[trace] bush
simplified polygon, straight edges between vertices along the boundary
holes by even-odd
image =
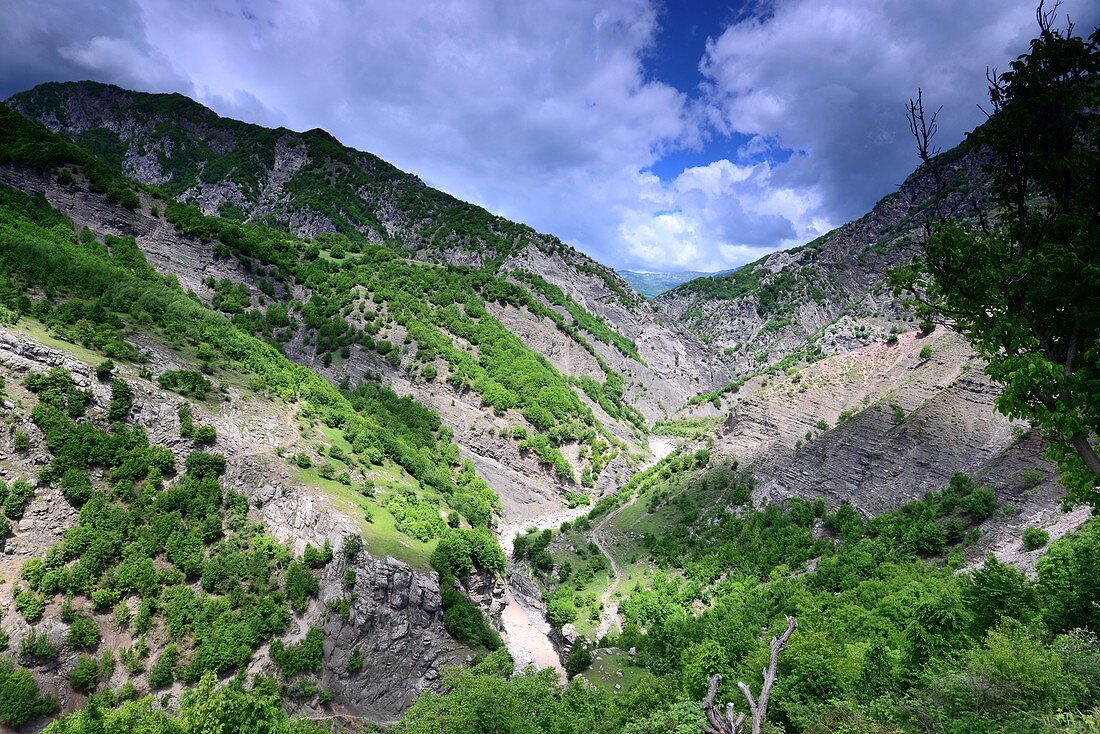
[[[175,669],[179,659],[179,652],[175,645],[169,644],[151,668],[148,675],[148,683],[151,688],[161,688],[171,684],[175,676]]]
[[[931,346],[926,345],[921,348],[919,354],[919,358],[925,361],[929,360],[933,354],[933,350]]]
[[[963,498],[960,504],[963,511],[969,513],[978,524],[989,518],[993,513],[996,507],[996,500],[993,490],[987,487],[978,487]]]
[[[75,507],[81,507],[94,493],[89,473],[86,469],[73,468],[66,471],[62,477],[60,485],[63,496]]]
[[[177,393],[186,397],[203,400],[213,387],[210,381],[199,372],[184,370],[169,370],[158,376],[157,381],[160,387]]]
[[[316,569],[321,568],[329,563],[333,557],[333,552],[330,544],[326,539],[323,548],[319,549],[307,543],[303,556],[303,561],[305,565],[312,569]]]
[[[592,662],[592,656],[585,644],[578,642],[574,647],[566,661],[565,670],[568,677],[571,678],[583,672],[588,669]]]
[[[3,507],[4,513],[8,518],[15,520],[22,518],[27,504],[33,494],[34,490],[23,478],[17,478],[8,489],[6,499],[4,499]]]
[[[282,675],[287,678],[291,677],[301,672],[320,670],[323,656],[323,633],[319,628],[311,627],[301,643],[287,647],[279,640],[272,641],[270,648],[271,656],[278,666]]]
[[[49,714],[56,710],[56,703],[52,698],[41,695],[33,679],[28,671],[17,666],[9,656],[0,656],[0,723],[18,728],[37,716]]]
[[[1024,531],[1023,538],[1023,542],[1024,546],[1027,551],[1033,551],[1046,546],[1049,541],[1049,533],[1039,528],[1032,527]]]
[[[199,478],[208,477],[212,478],[216,477],[224,471],[225,465],[225,458],[221,455],[197,451],[193,451],[185,458],[185,467],[189,473]]]
[[[95,369],[96,376],[101,381],[106,381],[112,374],[115,368],[114,362],[109,359],[98,364]]]
[[[91,618],[84,616],[78,616],[71,622],[68,638],[68,644],[74,648],[93,648],[98,645],[101,637],[99,630],[95,623]]]
[[[210,425],[201,425],[193,428],[192,433],[192,437],[197,443],[206,444],[211,444],[215,442],[217,437],[216,427]]]
[[[308,598],[317,594],[319,590],[319,585],[317,580],[306,566],[296,561],[289,564],[286,571],[286,578],[285,583],[287,596],[296,612],[300,613],[305,611]]]
[[[25,662],[40,663],[44,661],[56,659],[60,653],[59,648],[51,642],[44,633],[38,633],[32,629],[21,640],[19,651],[20,658]]]
[[[99,665],[95,658],[85,654],[81,654],[74,668],[69,675],[70,681],[75,689],[87,693],[93,692],[98,685],[100,672]]]
[[[30,443],[28,434],[23,430],[20,429],[15,431],[13,439],[13,449],[17,452],[21,453],[29,451]]]
[[[111,381],[111,398],[108,410],[108,419],[113,422],[121,421],[125,420],[133,406],[133,390],[128,383],[120,379],[115,379]]]

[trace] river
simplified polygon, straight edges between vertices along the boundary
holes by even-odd
[[[519,601],[512,588],[506,587],[505,606],[501,618],[506,646],[515,661],[518,670],[532,664],[537,668],[553,668],[564,678],[564,672],[556,650],[549,637],[551,626],[540,610],[530,608]],[[518,534],[532,528],[543,529],[559,527],[563,522],[573,520],[587,514],[591,508],[587,505],[548,513],[524,520],[501,524],[499,532],[500,543],[506,555],[510,560],[514,539]],[[669,437],[651,436],[649,440],[650,458],[637,471],[643,471],[670,454],[676,447],[675,441]]]

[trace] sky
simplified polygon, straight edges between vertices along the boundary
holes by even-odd
[[[537,0],[1,0],[0,13],[0,99],[44,81],[93,79],[143,91],[184,93],[228,117],[299,130],[323,127],[346,144],[377,155],[460,198],[557,236],[610,266],[648,271],[719,270],[738,266],[776,250],[802,244],[862,214],[897,186],[917,164],[903,109],[919,86],[932,106],[942,105],[939,144],[950,148],[983,119],[986,66],[1002,69],[1026,48],[1036,29],[1034,0]],[[1100,2],[1065,0],[1059,10],[1087,34],[1100,20]]]

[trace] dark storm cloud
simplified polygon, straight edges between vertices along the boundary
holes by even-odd
[[[70,81],[94,78],[141,90],[190,92],[191,87],[187,79],[173,71],[168,61],[145,40],[141,8],[132,0],[112,0],[88,3],[26,0],[11,0],[3,5],[0,35],[0,98],[5,99],[14,93],[47,81]]]

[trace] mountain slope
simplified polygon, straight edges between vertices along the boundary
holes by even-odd
[[[913,316],[886,286],[885,271],[908,260],[915,252],[914,238],[936,187],[931,176],[917,169],[895,193],[880,200],[868,214],[802,246],[775,253],[725,276],[692,280],[659,296],[655,302],[713,347],[724,351],[741,375],[794,356],[814,358],[846,351],[912,328]],[[982,153],[966,143],[941,155],[941,167],[950,182],[941,206],[945,213],[966,216],[986,201]]]
[[[523,268],[557,286],[569,302],[605,321],[612,332],[637,345],[638,358],[625,376],[627,396],[653,421],[692,395],[721,383],[729,375],[718,356],[711,355],[693,336],[635,294],[616,273],[558,241],[431,188],[371,154],[347,148],[323,131],[272,130],[223,118],[182,95],[150,95],[92,82],[45,84],[12,97],[7,105],[75,141],[138,181],[156,185],[177,200],[195,203],[204,213],[272,225],[307,239],[336,232],[356,243],[382,244],[404,255],[435,262],[467,265],[503,276],[518,275]],[[534,295],[543,305],[561,310],[568,307],[540,292]],[[680,361],[666,359],[669,351],[693,357]],[[599,343],[605,358],[616,358]]]
[[[486,486],[447,457],[458,453],[436,415],[367,380],[343,392],[203,305],[150,267],[131,239],[80,232],[46,200],[0,185],[0,370],[5,428],[0,437],[4,520],[0,520],[0,636],[36,680],[70,709],[100,682],[132,694],[155,690],[174,705],[182,691],[204,677],[238,670],[277,677],[287,685],[288,703],[310,712],[389,720],[405,709],[419,690],[436,683],[441,666],[461,660],[470,649],[452,639],[474,632],[480,619],[451,578],[440,580],[428,562],[441,538],[480,539],[479,558],[459,576],[468,595],[487,594],[504,561],[487,530],[496,499]],[[47,155],[79,167],[106,189],[138,195],[118,176],[75,150],[20,136],[11,119],[1,119],[4,161]],[[126,209],[97,198],[103,211]]]

